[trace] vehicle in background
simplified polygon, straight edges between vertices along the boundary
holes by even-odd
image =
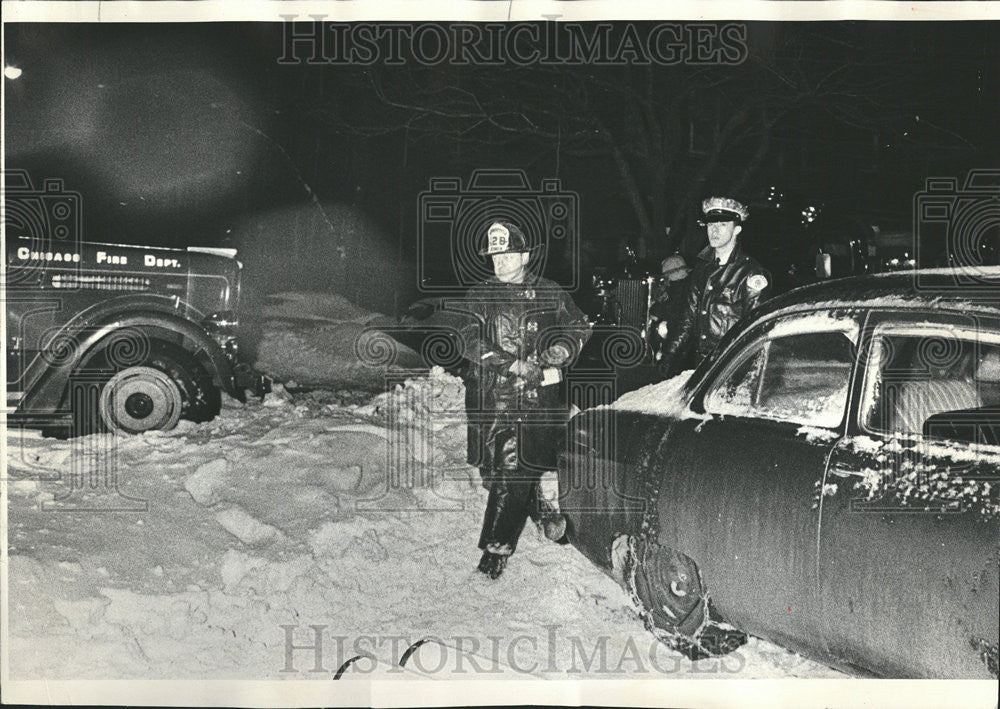
[[[876,229],[870,241],[869,254],[872,266],[872,272],[880,273],[913,270],[918,267],[916,249],[912,231],[901,229]],[[929,262],[920,265],[927,267],[939,266],[944,264]]]
[[[801,200],[788,207],[777,208],[772,204],[755,205],[742,235],[744,248],[772,273],[772,296],[821,280],[866,274],[873,271],[871,261],[871,239],[875,232],[870,224],[862,218],[842,214],[822,203],[807,204]]]
[[[581,307],[587,314],[593,325],[600,328],[595,346],[602,341],[599,333],[626,330],[645,343],[646,351],[644,359],[651,362],[662,345],[662,338],[657,331],[657,319],[653,307],[665,287],[666,282],[660,270],[660,260],[655,258],[639,258],[630,246],[623,249],[626,258],[614,268],[602,267],[591,273],[581,300]]]

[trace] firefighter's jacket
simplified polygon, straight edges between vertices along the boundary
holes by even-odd
[[[492,278],[470,289],[460,307],[470,315],[468,324],[462,328],[461,337],[466,363],[466,407],[469,420],[468,459],[471,464],[490,466],[487,439],[499,425],[518,426],[527,422],[541,432],[547,428],[544,424],[565,420],[567,409],[566,369],[573,363],[590,335],[590,323],[568,294],[553,281],[535,276],[520,284],[508,284]],[[510,372],[511,365],[519,361],[532,363],[532,374],[526,377]],[[538,462],[551,465],[551,460]]]

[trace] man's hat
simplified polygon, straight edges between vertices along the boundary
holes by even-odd
[[[487,230],[486,246],[478,252],[482,256],[490,256],[507,253],[529,253],[537,250],[537,246],[529,247],[525,235],[517,225],[506,221],[498,221],[492,223]]]
[[[747,219],[749,215],[748,208],[736,199],[714,196],[706,199],[702,202],[702,210],[704,214],[701,220],[702,223],[727,222],[734,222],[738,224]]]
[[[680,280],[686,278],[691,270],[687,265],[683,257],[680,254],[676,253],[665,258],[661,264],[661,270],[664,277],[671,281]]]

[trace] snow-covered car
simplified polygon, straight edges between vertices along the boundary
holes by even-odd
[[[712,609],[736,627],[847,671],[891,677],[996,677],[1000,596],[1000,304],[1000,269],[992,267],[969,277],[947,269],[846,278],[807,286],[770,300],[726,335],[711,359],[696,370],[624,395],[611,405],[587,410],[572,420],[570,450],[559,462],[560,501],[571,543],[630,590],[650,628],[680,638],[697,637]]]

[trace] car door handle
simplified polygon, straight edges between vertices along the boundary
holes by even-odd
[[[855,466],[852,466],[845,462],[832,462],[828,468],[828,473],[842,477],[860,476],[860,471],[857,470]]]

